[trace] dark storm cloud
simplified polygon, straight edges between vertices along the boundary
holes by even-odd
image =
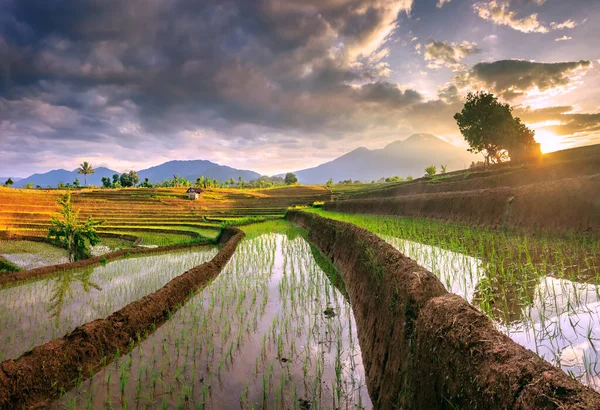
[[[491,62],[484,62],[474,65],[466,77],[458,80],[463,86],[471,83],[480,84],[497,93],[508,100],[518,97],[527,91],[536,88],[541,92],[570,85],[573,81],[587,71],[592,66],[590,61],[559,62],[555,63],[543,63],[520,60],[502,60]]]
[[[7,23],[0,31],[0,72],[2,96],[11,100],[21,100],[25,94],[45,104],[50,96],[38,94],[41,81],[56,87],[67,84],[73,94],[89,93],[99,86],[112,87],[104,89],[104,105],[88,107],[82,118],[105,114],[108,108],[116,109],[126,103],[133,103],[141,127],[148,132],[163,131],[173,128],[169,121],[177,114],[193,127],[194,118],[209,119],[223,118],[233,122],[248,122],[277,127],[314,128],[329,122],[309,108],[340,97],[358,103],[378,97],[366,84],[364,91],[351,89],[348,85],[355,81],[368,82],[377,81],[377,69],[363,59],[379,47],[384,37],[393,30],[398,12],[410,9],[410,0],[382,1],[355,0],[342,3],[336,0],[318,1],[255,1],[237,0],[221,1],[135,0],[126,2],[111,0],[101,2],[76,0],[50,1],[19,0],[4,3],[2,11]],[[394,107],[415,94],[410,92],[405,96],[381,96]],[[81,108],[65,94],[54,104],[64,104],[66,109]]]

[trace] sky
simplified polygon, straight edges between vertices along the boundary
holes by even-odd
[[[376,149],[419,132],[433,134],[459,146],[465,146],[453,117],[469,91],[487,90],[513,106],[515,114],[534,130],[544,152],[600,142],[600,1],[596,0],[205,0],[0,0],[0,175],[21,177],[58,168],[75,169],[82,160],[121,171],[138,170],[173,159],[206,159],[231,166],[271,174],[315,166],[361,146]]]

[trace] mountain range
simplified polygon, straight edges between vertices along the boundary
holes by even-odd
[[[260,177],[260,174],[247,170],[240,170],[227,166],[220,165],[206,160],[194,160],[184,161],[174,160],[146,169],[137,172],[141,182],[147,177],[153,183],[161,182],[166,179],[170,179],[175,175],[194,181],[200,176],[222,181],[233,178],[237,181],[240,176],[247,181]],[[14,187],[24,187],[30,184],[37,186],[45,187],[50,186],[55,187],[59,182],[68,183],[72,183],[77,177],[82,185],[84,185],[84,175],[78,174],[77,169],[71,171],[59,169],[40,174],[34,174],[26,178],[15,181]],[[102,186],[102,178],[107,177],[111,179],[114,174],[120,174],[119,172],[105,167],[98,167],[93,174],[87,176],[87,185]]]
[[[325,183],[330,177],[336,182],[349,179],[370,182],[384,177],[399,176],[404,178],[408,176],[419,177],[423,175],[426,166],[435,165],[439,171],[442,164],[447,166],[448,171],[463,169],[469,166],[471,162],[478,159],[475,155],[442,140],[430,134],[414,134],[405,140],[392,142],[382,149],[370,150],[364,147],[358,148],[336,159],[313,168],[304,169],[295,172],[300,183],[309,184]]]
[[[325,183],[330,177],[336,182],[349,179],[367,182],[385,177],[396,176],[405,177],[409,175],[420,177],[428,165],[447,165],[448,171],[466,168],[477,157],[430,134],[415,134],[404,140],[391,143],[381,149],[370,150],[362,147],[316,167],[295,171],[300,183],[309,184]],[[260,177],[259,173],[249,170],[242,170],[204,160],[173,160],[162,164],[138,171],[141,182],[147,177],[153,183],[161,182],[176,175],[194,181],[200,176],[223,181],[232,178],[236,180],[240,177],[247,182]],[[77,173],[77,170],[70,171],[59,169],[40,174],[35,174],[22,179],[13,178],[15,187],[23,187],[31,184],[44,187],[55,186],[60,182],[72,183],[77,177],[83,186],[84,176]],[[97,167],[94,174],[86,176],[88,185],[102,186],[101,177],[110,177],[118,172],[105,167]]]

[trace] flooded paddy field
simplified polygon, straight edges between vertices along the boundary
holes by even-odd
[[[21,269],[27,270],[45,266],[65,263],[69,262],[68,254],[66,250],[54,246],[47,243],[30,241],[0,240],[0,255],[7,260]]]
[[[0,330],[0,361],[17,357],[36,346],[66,334],[78,326],[96,319],[105,317],[128,304],[164,286],[168,281],[189,269],[210,260],[217,252],[216,247],[208,246],[173,253],[131,257],[114,261],[98,266],[62,272],[46,278],[0,288]]]
[[[335,269],[306,241],[304,232],[293,225],[280,220],[243,228],[248,234],[220,275],[209,285],[190,300],[165,323],[127,354],[118,357],[88,380],[83,377],[78,386],[53,403],[52,408],[215,408],[279,408],[283,409],[356,408],[371,408],[353,313],[347,297],[337,278]]]
[[[69,262],[68,254],[66,250],[48,243],[24,240],[0,240],[0,256],[7,260],[22,270],[28,270],[53,265],[67,263]],[[132,248],[133,244],[129,241],[117,238],[106,238],[102,237],[100,243],[91,247],[91,252],[92,256],[98,256],[119,250]]]
[[[600,245],[595,238],[587,236],[552,237],[541,235],[529,235],[479,229],[456,224],[387,216],[356,215],[319,211],[319,215],[356,224],[377,234],[401,252],[435,274],[448,290],[463,297],[492,319],[497,329],[506,334],[519,344],[531,350],[572,377],[600,392],[600,266],[599,261]]]

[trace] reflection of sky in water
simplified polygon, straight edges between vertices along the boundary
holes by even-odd
[[[600,391],[600,366],[597,362],[600,356],[600,331],[600,288],[595,285],[550,277],[542,277],[535,286],[532,298],[532,303],[524,307],[519,319],[508,324],[496,323],[496,327],[521,345],[535,352],[541,357],[581,380],[585,384]],[[381,237],[401,252],[438,276],[448,290],[472,302],[479,279],[485,276],[484,264],[481,260],[462,254],[381,234]],[[516,306],[522,306],[525,301],[520,301]]]
[[[67,256],[58,256],[54,255],[48,256],[35,253],[7,253],[1,255],[7,260],[11,262],[15,265],[23,269],[28,269],[26,270],[57,264],[67,263],[69,260]]]
[[[570,372],[577,377],[581,376],[583,382],[597,389],[600,387],[598,359],[600,354],[595,350],[600,348],[600,299],[598,295],[598,286],[585,283],[578,283],[563,279],[543,277],[536,286],[533,303],[525,308],[524,320],[507,325],[498,325],[499,329],[508,335],[518,343],[534,351],[539,355],[568,373]]]
[[[203,386],[210,386],[206,407],[215,409],[242,408],[301,408],[299,399],[307,400],[313,408],[371,408],[352,308],[342,293],[334,287],[312,252],[306,240],[298,236],[271,233],[244,239],[219,276],[191,299],[166,322],[127,355],[104,368],[87,383],[69,392],[51,407],[61,409],[74,396],[94,408],[104,408],[109,402],[117,408],[122,397],[135,407],[157,407],[164,396],[168,408],[179,407],[187,386],[191,386],[189,401],[190,407],[203,408]],[[131,367],[131,379],[121,397],[118,373],[122,362]],[[336,315],[328,318],[323,311],[330,306]],[[160,375],[161,382],[155,387],[152,374]],[[227,358],[228,346],[233,346],[231,358]]]
[[[174,277],[193,267],[210,260],[217,252],[216,248],[206,248],[198,250],[117,260],[105,265],[59,273],[48,278],[33,281],[0,290],[0,360],[17,357],[26,351],[49,340],[62,336],[77,326],[102,317],[106,317],[129,303],[157,290]]]
[[[463,254],[428,245],[401,239],[391,236],[381,235],[382,239],[389,243],[405,255],[413,259],[421,266],[427,269],[435,274],[449,291],[463,297],[471,303],[479,277],[484,275],[483,263],[479,259]]]

